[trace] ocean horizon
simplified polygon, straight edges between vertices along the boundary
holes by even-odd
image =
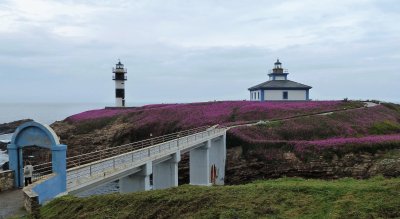
[[[32,119],[39,122],[50,125],[56,121],[59,121],[63,120],[69,116],[86,111],[91,110],[98,109],[102,109],[107,106],[114,106],[114,103],[0,103],[0,124],[2,124],[24,119]],[[142,106],[148,103],[134,103],[127,106]]]

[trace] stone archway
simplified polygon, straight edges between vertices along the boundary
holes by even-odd
[[[9,162],[9,168],[15,172],[15,187],[23,187],[23,172],[22,170],[23,166],[22,149],[25,147],[35,146],[51,150],[51,156],[53,176],[45,181],[40,183],[31,189],[35,192],[39,194],[39,201],[66,191],[66,150],[67,146],[59,143],[59,138],[49,126],[36,122],[27,122],[18,127],[14,133],[11,142],[8,146]],[[41,189],[50,182],[53,191],[46,191]]]

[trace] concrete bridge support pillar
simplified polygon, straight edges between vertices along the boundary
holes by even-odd
[[[212,184],[220,185],[224,185],[225,170],[226,158],[226,135],[222,135],[224,136],[221,136],[211,140],[210,155],[210,179]]]
[[[209,157],[210,159],[210,154],[211,140],[208,140],[205,144],[205,145],[194,149],[190,151],[190,159],[189,157],[190,163],[190,184],[193,185],[207,185],[205,186],[211,185],[210,180],[210,162]]]
[[[160,163],[153,165],[153,189],[162,189],[167,188],[174,187],[178,186],[178,163],[179,163],[181,159],[180,152],[177,152],[171,156],[173,157],[169,159]]]
[[[153,163],[149,162],[142,166],[141,167],[141,171],[138,172],[129,176],[119,179],[119,187],[120,193],[127,193],[141,191],[146,191],[151,189],[150,180],[150,176],[152,173],[152,164]]]

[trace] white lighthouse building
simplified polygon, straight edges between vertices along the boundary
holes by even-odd
[[[310,100],[309,95],[309,90],[313,87],[289,80],[288,79],[288,70],[282,68],[282,63],[278,60],[274,63],[274,67],[268,75],[270,80],[252,87],[248,89],[250,92],[250,100],[255,101],[306,101]]]
[[[127,73],[127,69],[125,69],[123,64],[119,61],[113,69],[113,79],[115,82],[115,91],[116,99],[115,106],[118,107],[125,107],[125,81],[127,81],[127,77],[125,74]]]

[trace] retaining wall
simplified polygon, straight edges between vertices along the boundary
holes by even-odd
[[[8,171],[4,171],[0,172],[0,192],[1,192],[15,188],[14,187],[14,171],[10,170],[6,170]]]

